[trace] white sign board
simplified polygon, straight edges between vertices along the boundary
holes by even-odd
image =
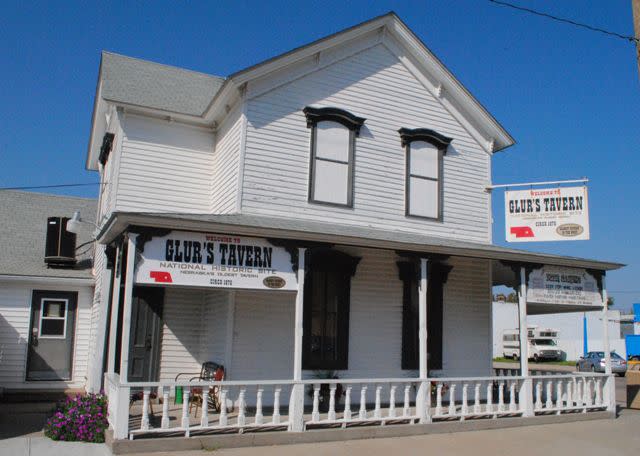
[[[531,272],[528,279],[527,302],[535,303],[562,304],[590,306],[602,306],[602,300],[596,279],[583,269],[549,266],[545,266]]]
[[[154,237],[144,245],[144,252],[136,259],[135,283],[169,286],[189,286],[223,288],[297,290],[297,279],[292,267],[290,254],[283,248],[274,246],[265,239],[219,234],[174,231],[164,237]]]
[[[505,191],[505,215],[506,237],[507,242],[563,241],[570,240],[589,240],[588,200],[587,187],[581,186],[530,190],[510,191]]]

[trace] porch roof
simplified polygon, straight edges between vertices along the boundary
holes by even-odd
[[[179,230],[210,232],[232,232],[239,235],[288,239],[319,242],[435,254],[539,264],[543,264],[592,269],[600,271],[614,270],[626,266],[620,263],[533,252],[502,247],[490,244],[475,243],[445,238],[400,231],[382,230],[369,226],[346,225],[342,224],[244,214],[229,214],[225,215],[207,214],[120,212],[114,212],[99,232],[97,238],[102,243],[108,243],[130,226],[140,226],[164,228]]]

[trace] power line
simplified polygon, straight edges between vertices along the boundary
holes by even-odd
[[[0,187],[0,191],[5,190],[22,190],[41,189],[56,188],[75,187],[101,185],[100,181],[95,183],[86,183],[64,184],[49,185],[37,186],[28,186],[6,187]]]
[[[624,35],[596,27],[590,25],[559,17],[551,14],[538,11],[506,2],[497,0],[488,0],[489,2],[539,16],[554,20],[560,22],[570,24],[579,27],[619,38],[636,44],[640,43],[640,39],[634,36]]]

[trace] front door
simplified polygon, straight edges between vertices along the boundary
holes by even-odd
[[[128,377],[129,381],[157,381],[159,358],[160,330],[162,326],[162,312],[164,293],[162,288],[146,287],[133,287],[133,298],[129,354],[129,368]]]
[[[70,292],[35,290],[32,294],[31,317],[27,364],[27,372],[26,379],[30,381],[55,381],[70,380],[72,376],[72,363],[77,303],[77,292]]]

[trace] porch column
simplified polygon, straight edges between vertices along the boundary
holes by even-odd
[[[134,269],[136,253],[136,246],[137,234],[129,233],[128,238],[125,280],[124,291],[124,297],[123,318],[121,344],[121,358],[120,375],[121,381],[128,382],[129,353],[130,329],[131,325],[132,301],[132,291],[134,279]]]
[[[528,366],[528,333],[526,317],[527,313],[527,301],[526,278],[526,272],[525,267],[520,267],[520,284],[518,292],[519,325],[520,347],[520,374],[524,379],[520,387],[519,396],[519,401],[523,416],[534,416],[533,393],[532,381],[529,377]]]
[[[416,402],[417,413],[420,418],[420,422],[428,422],[430,413],[430,400],[431,396],[429,383],[426,379],[428,374],[427,365],[427,339],[428,335],[427,330],[427,304],[428,274],[428,258],[420,258],[420,274],[418,307],[419,313],[419,376],[422,380],[418,392]]]
[[[605,360],[605,373],[608,377],[605,381],[605,387],[604,398],[607,405],[607,410],[611,412],[616,412],[615,383],[615,379],[612,374],[611,357],[610,352],[608,307],[607,309],[608,294],[606,288],[606,278],[603,271],[602,282],[602,303],[603,307],[602,311],[603,333],[603,348]]]
[[[121,257],[122,249],[119,245],[116,250],[116,260],[114,266],[117,272],[114,277],[112,299],[111,304],[110,327],[108,346],[108,356],[107,373],[112,375],[115,371],[115,354],[117,346],[117,327],[119,316],[119,301],[122,271]]]
[[[305,269],[305,256],[306,248],[298,248],[298,270],[297,274],[298,286],[295,305],[294,330],[294,355],[293,376],[294,384],[292,387],[289,405],[289,431],[300,432],[304,430],[304,385],[300,383],[302,376],[302,355],[303,333],[303,314]]]

